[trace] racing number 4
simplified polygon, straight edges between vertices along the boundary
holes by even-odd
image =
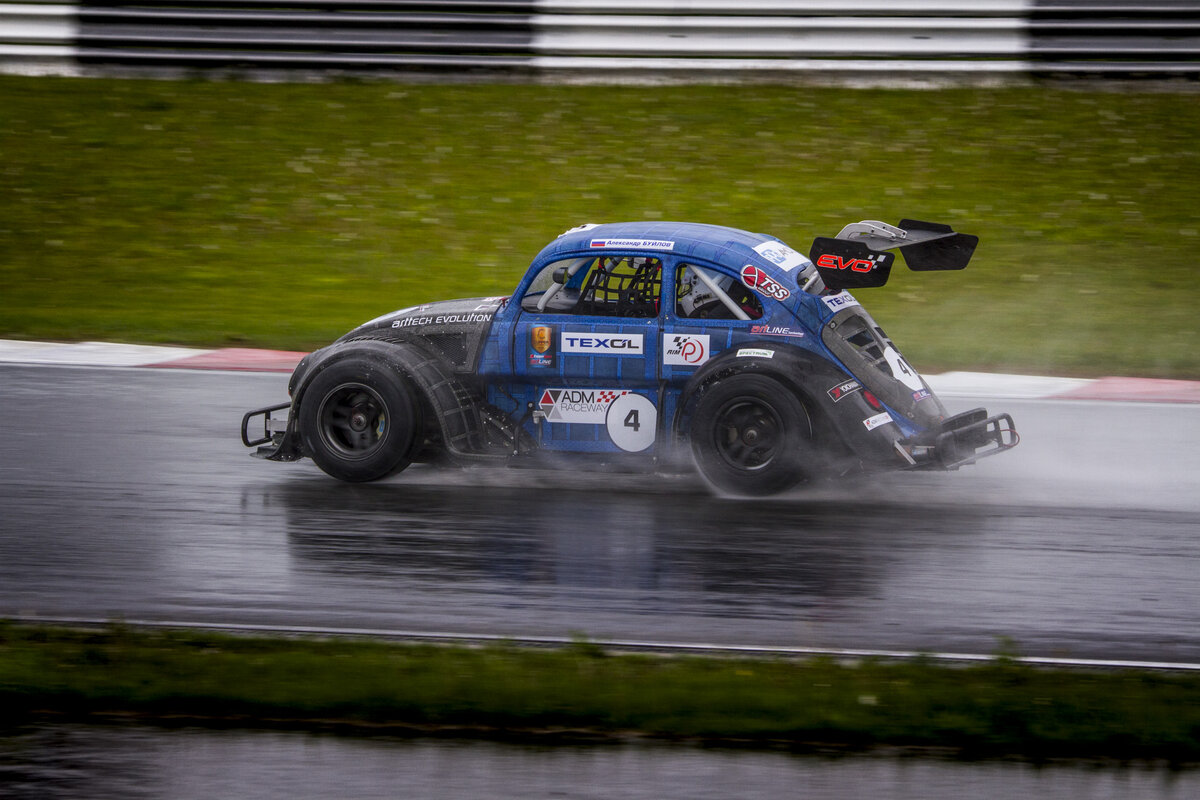
[[[638,409],[635,408],[629,411],[625,418],[623,423],[626,428],[630,428],[635,432],[639,431],[641,426],[640,423]]]

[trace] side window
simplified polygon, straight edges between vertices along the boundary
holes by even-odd
[[[583,258],[571,259],[550,263],[536,276],[522,302],[522,308],[529,311],[617,317],[646,318],[657,316],[660,302],[662,262],[659,258],[648,257],[591,256]]]
[[[752,290],[737,279],[709,269],[682,263],[677,273],[678,279],[676,290],[676,315],[682,318],[695,319],[760,319],[764,313],[760,300]]]

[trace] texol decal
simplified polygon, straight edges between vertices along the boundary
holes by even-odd
[[[769,276],[765,271],[754,265],[745,265],[741,270],[740,274],[744,283],[761,294],[781,301],[787,299],[791,293],[784,287]]]
[[[627,390],[613,389],[586,389],[548,388],[543,391],[538,403],[539,409],[545,414],[548,421],[569,424],[605,424],[609,405],[618,397],[628,394]]]
[[[643,334],[620,334],[577,332],[564,331],[561,335],[560,352],[574,354],[623,356],[643,354]]]
[[[775,264],[786,272],[790,272],[797,267],[804,266],[810,263],[808,258],[779,241],[768,241],[753,247],[754,251],[767,260]]]
[[[742,348],[737,351],[736,356],[741,357],[773,358],[775,351],[767,349],[749,348]]]
[[[830,388],[827,392],[834,402],[838,402],[846,396],[861,389],[861,384],[856,380],[849,380]]]
[[[553,341],[553,328],[549,326],[531,326],[528,358],[530,367],[552,367],[554,362]]]
[[[774,326],[766,324],[757,324],[751,326],[750,333],[758,335],[777,336],[789,336],[802,337],[806,335],[803,330],[792,329],[784,326]]]
[[[822,297],[821,299],[830,310],[836,312],[849,307],[860,305],[858,301],[848,292],[844,290],[839,293]]]
[[[677,334],[664,334],[662,344],[664,365],[684,366],[697,366],[706,362],[710,357],[709,335]]]
[[[638,239],[592,239],[589,247],[596,249],[607,248],[672,250],[675,245],[674,241],[664,240]]]
[[[877,428],[893,421],[891,417],[887,412],[883,412],[874,416],[864,419],[863,423],[869,432]]]

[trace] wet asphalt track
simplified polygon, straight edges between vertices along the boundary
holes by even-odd
[[[514,470],[446,472],[417,467],[379,485],[336,484],[307,462],[285,466],[251,459],[237,439],[242,411],[285,399],[286,375],[0,365],[0,617],[108,617],[168,621],[368,628],[476,634],[567,636],[753,645],[907,649],[988,653],[1009,636],[1023,654],[1200,662],[1200,406],[1046,401],[985,401],[991,410],[1011,411],[1024,438],[1017,450],[952,474],[903,474],[760,502],[714,498],[692,478]],[[981,402],[947,397],[953,411]]]

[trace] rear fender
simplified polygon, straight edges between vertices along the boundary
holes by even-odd
[[[798,396],[811,416],[817,446],[828,453],[835,463],[861,460],[890,463],[896,458],[894,439],[899,437],[900,431],[866,430],[863,421],[880,413],[867,403],[852,376],[831,362],[807,350],[768,341],[742,344],[711,360],[693,375],[684,388],[674,426],[675,437],[684,437],[698,398],[716,381],[745,373],[765,375],[774,378]],[[837,391],[851,384],[857,387],[849,391]],[[898,428],[892,424],[883,428]]]

